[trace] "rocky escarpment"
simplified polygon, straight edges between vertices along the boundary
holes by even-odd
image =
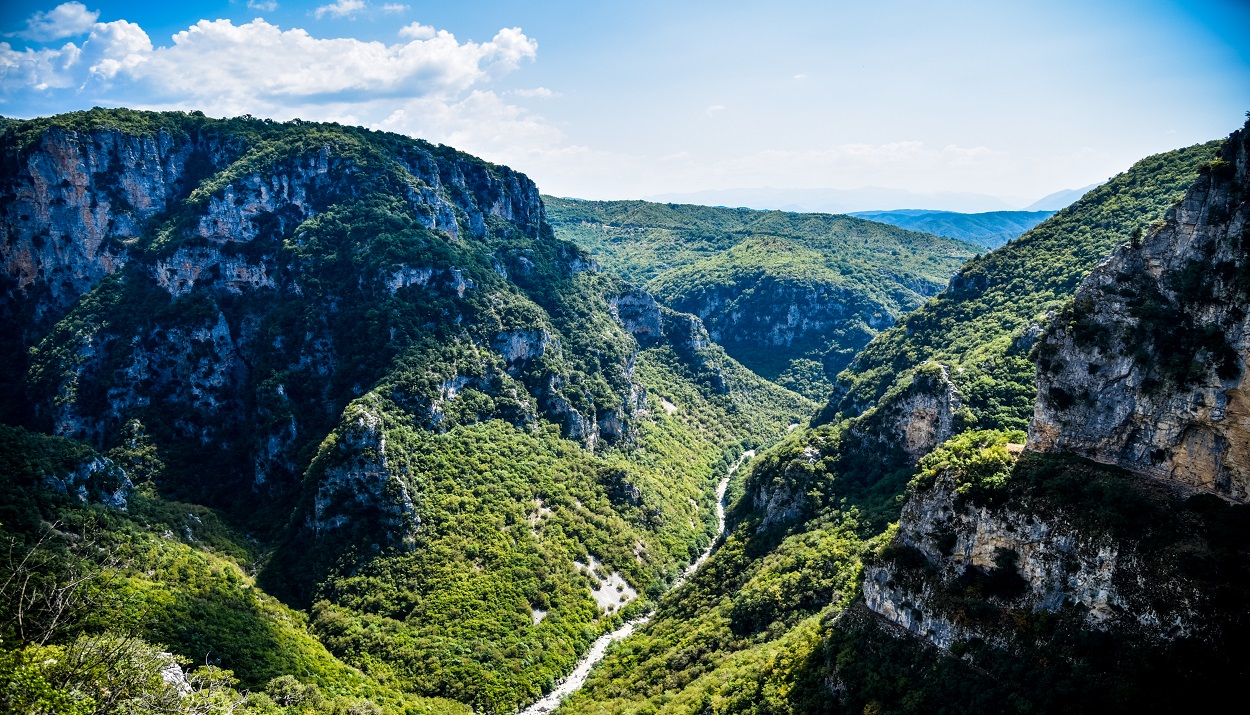
[[[961,397],[958,389],[951,380],[947,367],[937,363],[926,363],[915,370],[895,388],[882,397],[878,404],[855,420],[849,431],[852,436],[862,441],[864,450],[887,452],[901,450],[909,464],[913,464],[953,434],[960,419]]]
[[[1037,348],[1039,394],[1029,436],[1030,449],[1073,453],[1239,500],[1250,497],[1250,343],[1250,128],[1235,133],[1181,202],[1170,211],[1165,222],[1121,247],[1086,279],[1071,305],[1056,318],[1054,328]]]
[[[133,243],[148,230],[154,219],[187,196],[204,175],[237,158],[242,150],[237,142],[226,142],[203,136],[189,137],[164,129],[145,136],[102,127],[87,133],[54,126],[39,135],[33,146],[18,148],[9,143],[4,154],[5,170],[0,185],[0,252],[8,281],[6,301],[29,298],[36,301],[32,311],[38,320],[48,313],[57,318],[74,300],[127,263]]]
[[[1023,433],[964,432],[923,458],[893,536],[864,571],[863,605],[885,623],[848,622],[843,632],[863,645],[896,632],[909,633],[989,678],[996,687],[1048,710],[1070,711],[1062,702],[1137,703],[1136,696],[1106,689],[1114,684],[1170,697],[1198,689],[1213,692],[1244,676],[1250,532],[1245,521],[1250,441],[1244,398],[1250,276],[1247,175],[1250,131],[1237,131],[1164,222],[1136,235],[1088,276],[1067,308],[1054,317],[1052,330],[1036,340],[1038,398],[1025,449]],[[1070,695],[1037,688],[1037,676],[1054,680]],[[929,681],[921,690],[933,698],[943,691],[949,684]]]
[[[661,336],[659,309],[649,295],[600,280],[595,262],[574,246],[552,238],[535,185],[520,173],[424,142],[339,126],[99,110],[78,115],[5,124],[0,150],[6,168],[0,186],[0,257],[7,269],[0,305],[5,348],[21,359],[3,369],[5,412],[42,429],[108,447],[128,420],[138,419],[171,451],[172,473],[194,475],[178,487],[189,497],[213,499],[204,490],[232,493],[242,486],[290,496],[318,441],[339,423],[341,409],[373,388],[398,358],[405,378],[387,384],[388,398],[410,409],[418,426],[437,430],[492,417],[528,425],[543,414],[587,445],[626,438],[643,393],[632,376],[632,335],[645,342]],[[547,313],[565,300],[587,304],[604,324],[571,339]],[[227,479],[214,475],[196,449],[208,449]]]
[[[894,324],[894,318],[887,307],[870,301],[855,291],[830,285],[785,281],[769,276],[753,276],[747,280],[729,285],[699,286],[687,293],[665,297],[674,309],[696,314],[706,323],[712,339],[730,349],[777,350],[784,353],[802,354],[828,348],[832,336],[839,336],[838,353],[829,363],[828,372],[835,374],[845,367],[850,357],[877,332]]]
[[[1174,574],[1168,575],[1166,561],[1105,529],[1090,530],[1080,518],[1084,505],[1049,504],[1022,498],[1003,503],[976,494],[951,471],[941,472],[932,483],[913,491],[900,517],[899,529],[884,558],[865,570],[864,597],[867,608],[944,650],[974,639],[989,640],[1006,648],[1015,636],[1008,613],[1077,612],[1083,627],[1100,630],[1125,629],[1156,638],[1191,636],[1204,625],[1205,597]],[[1010,454],[1018,454],[1022,445],[1000,445]],[[1157,571],[1148,586],[1143,574]]]

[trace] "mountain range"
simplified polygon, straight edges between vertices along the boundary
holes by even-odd
[[[10,712],[514,713],[552,691],[583,657],[603,658],[560,713],[1142,712],[1235,702],[1250,672],[1247,367],[1250,351],[1250,125],[1223,139],[1146,158],[996,249],[856,217],[631,201],[593,202],[544,197],[526,175],[423,140],[338,124],[101,109],[30,120],[0,120],[0,340],[7,356],[0,379],[0,709]],[[726,530],[718,534],[718,483],[725,490]],[[629,631],[606,655],[596,639]]]
[[[1060,190],[1030,204],[1026,199],[1008,198],[965,192],[934,192],[926,193],[878,187],[867,187],[851,189],[813,188],[776,188],[770,187],[722,189],[687,192],[673,192],[647,196],[645,200],[662,203],[676,203],[728,207],[742,207],[760,210],[779,210],[806,213],[814,212],[839,214],[856,212],[910,209],[972,213],[1021,210],[1028,211],[1052,211],[1061,209],[1075,201],[1097,184],[1079,189]]]

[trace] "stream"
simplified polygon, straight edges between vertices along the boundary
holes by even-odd
[[[519,715],[542,715],[554,711],[564,699],[581,688],[594,667],[604,656],[612,643],[630,636],[636,629],[649,621],[651,613],[626,622],[618,628],[596,640],[577,664],[574,670],[549,693],[520,712]],[[724,497],[731,477],[746,459],[755,456],[753,449],[742,453],[718,484],[716,492],[717,533],[707,548],[681,574],[669,589],[675,589],[683,585],[689,576],[699,569],[711,554],[717,541],[725,530],[725,518]]]

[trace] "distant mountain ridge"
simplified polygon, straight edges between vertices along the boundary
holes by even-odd
[[[1070,205],[1092,190],[1106,182],[1099,182],[1077,189],[1066,189],[1055,192],[1044,197],[1024,208],[1025,211],[1058,211]]]
[[[747,187],[739,188],[667,193],[643,197],[648,201],[728,207],[742,207],[760,210],[780,210],[801,213],[823,213],[844,214],[856,211],[887,210],[900,206],[913,206],[929,210],[947,210],[963,212],[979,212],[1017,209],[1024,201],[966,192],[944,192],[924,193],[877,187],[864,187],[855,189]]]
[[[761,210],[779,210],[803,213],[823,213],[846,214],[857,212],[894,210],[902,206],[909,206],[919,210],[976,213],[1004,211],[1056,211],[1069,205],[1102,182],[1081,188],[1060,190],[1026,205],[1028,199],[1011,196],[995,196],[970,192],[920,192],[871,186],[852,189],[810,188],[747,187],[666,193],[644,196],[644,200],[665,203],[691,204],[720,207],[740,207]]]
[[[989,249],[994,249],[1023,234],[1054,214],[1056,211],[1007,211],[972,213],[902,209],[904,210],[856,212],[849,215],[890,224],[911,230],[920,231],[971,242]]]

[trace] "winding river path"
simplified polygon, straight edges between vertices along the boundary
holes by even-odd
[[[564,699],[581,688],[594,667],[604,656],[609,646],[614,642],[630,636],[636,629],[649,621],[652,614],[648,614],[626,622],[615,630],[597,639],[577,664],[574,670],[552,691],[520,712],[519,715],[542,715],[554,711]],[[671,586],[670,590],[680,587],[710,556],[717,541],[725,529],[725,519],[724,498],[730,479],[745,460],[756,455],[752,449],[742,453],[720,481],[716,491],[716,510],[718,522],[717,535],[695,561],[688,566]]]

